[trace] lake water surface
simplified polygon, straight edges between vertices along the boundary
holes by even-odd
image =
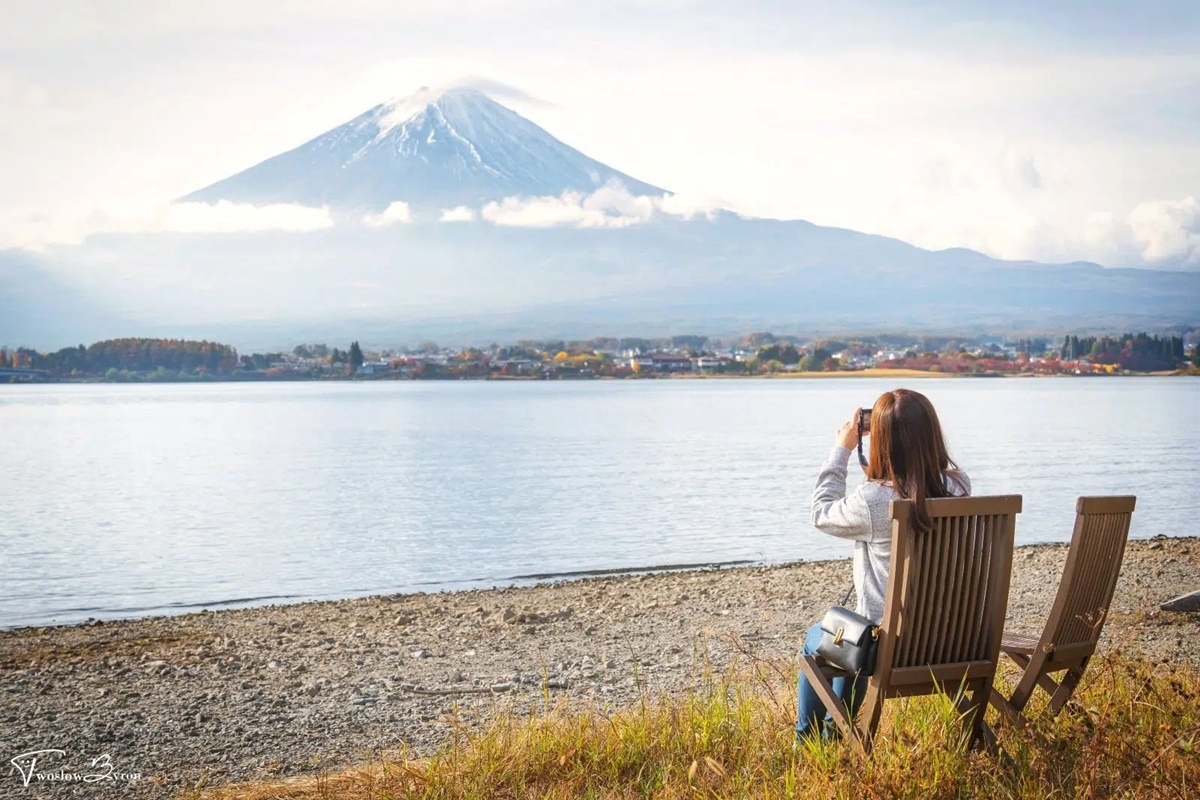
[[[810,493],[839,423],[900,380],[835,379],[541,382],[426,382],[0,386],[0,627],[163,614],[204,608],[506,584],[541,575],[734,561],[774,562],[849,556],[849,545],[818,533],[809,524]],[[1138,494],[1132,536],[1200,534],[1200,494],[1194,487],[1200,460],[1200,381],[1181,378],[1066,378],[1062,379],[927,379],[908,382],[937,406],[954,457],[971,474],[975,494],[1024,494],[1017,543],[1064,540],[1070,536],[1076,495],[1121,493]]]

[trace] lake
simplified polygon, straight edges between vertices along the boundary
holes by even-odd
[[[901,379],[818,378],[786,380],[689,380],[544,382],[410,382],[0,386],[0,627],[78,622],[311,599],[502,585],[569,573],[747,561],[769,563],[850,556],[850,545],[816,532],[809,523],[810,493],[839,423]],[[1191,484],[1200,466],[1200,381],[1182,378],[1113,378],[917,379],[906,383],[929,396],[939,411],[952,454],[972,478],[975,494],[1023,493],[1025,510],[1017,520],[1017,543],[1067,540],[1078,494],[1138,494],[1132,536],[1200,534],[1200,495]]]

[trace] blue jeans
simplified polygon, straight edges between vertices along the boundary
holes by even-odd
[[[800,673],[798,680],[797,721],[795,730],[797,738],[819,731],[824,735],[829,735],[835,730],[832,717],[804,675]],[[856,713],[866,691],[868,679],[865,675],[853,681],[842,678],[834,678],[831,682],[834,694],[848,705],[851,718]],[[811,627],[806,636],[803,649],[804,655],[814,655],[822,636],[821,627],[817,624]]]

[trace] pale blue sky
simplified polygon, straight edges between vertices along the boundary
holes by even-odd
[[[62,240],[145,217],[148,210],[331,128],[383,99],[466,75],[482,75],[511,84],[547,102],[511,104],[560,138],[622,171],[686,194],[718,199],[745,213],[800,218],[896,236],[929,247],[969,246],[1000,256],[1175,265],[1200,258],[1200,6],[1182,2],[807,2],[580,2],[484,0],[433,4],[384,1],[168,0],[3,0],[0,11],[0,245]]]

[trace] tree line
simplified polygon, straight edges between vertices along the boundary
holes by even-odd
[[[297,374],[296,359],[302,359],[313,374],[356,373],[368,357],[356,340],[346,350],[321,344],[298,345],[290,354],[276,352],[241,355],[230,345],[205,340],[121,338],[44,353],[27,348],[0,349],[0,366],[41,370],[55,377],[106,375],[116,379],[139,375],[168,379],[211,376]],[[691,334],[658,339],[601,337],[584,341],[522,341],[503,347],[494,344],[485,349],[471,348],[454,353],[455,369],[465,369],[464,364],[525,360],[554,366],[559,372],[569,367],[607,374],[616,368],[608,353],[616,347],[644,352],[667,348],[693,356],[712,355],[719,341]],[[1134,371],[1166,371],[1185,365],[1189,357],[1196,361],[1196,352],[1186,353],[1182,336],[1125,333],[1118,336],[1065,336],[1057,353],[1041,338],[1016,339],[1019,360],[1045,353],[1050,360],[1058,356],[1063,362],[1090,361]],[[873,355],[878,347],[894,337],[884,336],[802,343],[794,337],[761,332],[740,337],[735,346],[742,348],[744,360],[724,359],[714,369],[719,372],[750,373],[790,370],[827,371],[845,367],[833,354],[850,358]],[[973,340],[944,337],[923,337],[909,341],[903,356],[886,365],[926,368],[943,353],[938,365],[946,371],[960,371],[958,362],[947,364],[944,357],[969,358],[965,345]],[[996,344],[977,347],[977,356],[1003,361],[1005,357]],[[442,368],[420,362],[408,365],[421,372],[439,372]],[[436,344],[427,341],[418,350],[425,353],[441,351]],[[977,370],[983,365],[973,360],[968,366]]]
[[[104,373],[110,370],[137,372],[167,371],[192,373],[229,374],[238,366],[237,351],[229,345],[203,340],[136,338],[123,338],[100,341],[87,346],[67,347],[54,352],[42,353],[25,348],[14,351],[14,356],[29,368],[67,375],[74,373]],[[0,352],[0,359],[8,360],[8,354]]]
[[[1073,361],[1083,359],[1102,364],[1116,364],[1125,369],[1141,371],[1154,371],[1174,369],[1185,362],[1186,357],[1183,338],[1176,336],[1151,336],[1145,333],[1126,333],[1116,337],[1102,336],[1081,337],[1068,334],[1064,339],[1061,354],[1062,360]]]
[[[232,375],[236,373],[264,372],[286,360],[282,352],[241,355],[230,345],[204,340],[145,338],[123,338],[100,341],[87,346],[79,345],[45,353],[26,347],[11,350],[0,346],[0,366],[42,371],[54,377],[93,376],[101,375],[118,379],[135,375],[146,375],[158,379]],[[297,347],[297,351],[304,350],[304,356],[355,371],[363,365],[366,355],[355,340],[346,351],[319,345]]]

